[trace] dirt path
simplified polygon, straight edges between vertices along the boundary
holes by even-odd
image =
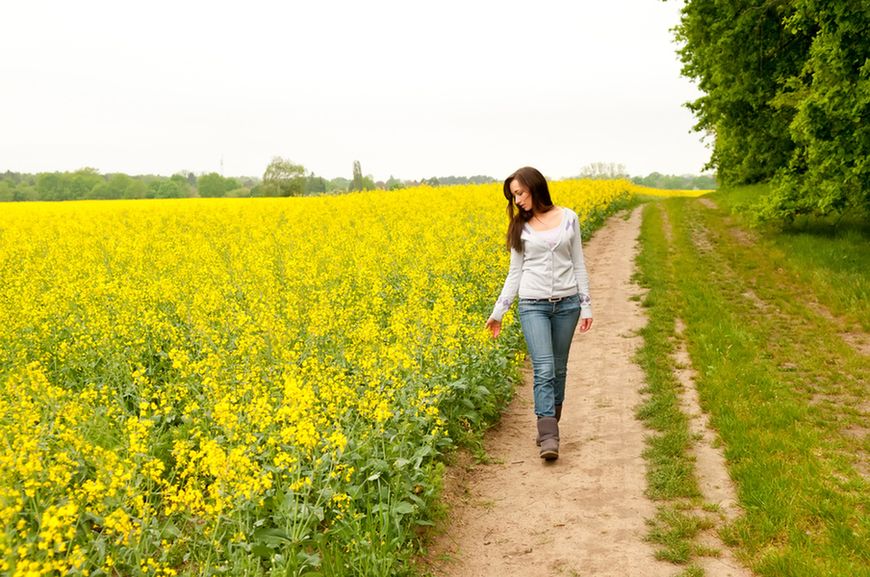
[[[461,494],[451,505],[451,524],[433,546],[433,573],[447,577],[522,576],[669,576],[679,571],[675,566],[654,560],[652,547],[643,541],[645,519],[653,517],[655,506],[645,497],[644,428],[634,415],[643,382],[642,370],[630,360],[641,339],[634,332],[646,323],[638,302],[629,300],[641,290],[630,282],[642,214],[637,208],[627,221],[615,216],[583,247],[591,280],[595,323],[589,334],[576,333],[569,361],[560,459],[552,464],[541,462],[534,444],[535,425],[530,373],[500,423],[487,437],[487,452],[498,464],[472,467],[456,484]]]

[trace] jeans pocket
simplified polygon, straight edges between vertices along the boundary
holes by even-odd
[[[519,315],[523,315],[536,310],[537,303],[533,301],[529,301],[519,300],[517,309]]]
[[[564,310],[571,311],[575,310],[580,309],[580,300],[579,295],[573,295],[561,301],[563,311]]]

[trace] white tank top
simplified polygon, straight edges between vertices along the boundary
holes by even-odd
[[[537,236],[545,241],[551,249],[554,248],[558,241],[561,231],[561,226],[557,226],[548,230],[538,231],[534,231]]]

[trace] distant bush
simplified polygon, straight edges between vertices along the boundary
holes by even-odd
[[[719,188],[715,175],[668,175],[654,172],[645,177],[632,177],[631,180],[636,184],[649,187],[670,190],[710,190]]]

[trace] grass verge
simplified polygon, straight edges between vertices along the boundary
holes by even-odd
[[[645,205],[641,236],[643,242],[637,260],[638,273],[635,280],[648,289],[641,303],[647,308],[648,322],[642,330],[643,344],[634,357],[646,374],[645,400],[636,413],[654,433],[648,437],[644,456],[647,461],[647,495],[659,503],[656,516],[648,522],[650,528],[646,539],[659,546],[655,557],[681,565],[688,565],[683,574],[701,576],[704,571],[691,563],[699,556],[710,553],[696,542],[699,531],[712,528],[710,517],[699,514],[703,506],[691,454],[693,440],[686,415],[681,411],[679,397],[680,385],[674,373],[675,322],[678,312],[678,302],[672,290],[673,279],[676,275],[672,258],[670,222],[658,202]]]
[[[684,334],[696,376],[701,405],[720,436],[744,514],[719,533],[760,576],[780,577],[870,575],[870,529],[867,454],[868,383],[870,376],[866,355],[851,337],[867,337],[867,247],[862,226],[840,230],[809,225],[799,230],[747,232],[740,217],[726,210],[752,191],[722,191],[711,196],[716,204],[681,198],[669,199],[646,207],[639,266],[642,282],[651,288],[645,299],[651,314],[639,359],[647,372],[651,397],[640,413],[660,437],[680,438],[683,434],[671,395],[666,360],[673,329],[669,319],[682,318],[687,326]],[[650,448],[650,494],[655,498],[693,498],[693,486],[686,469],[685,444],[673,443],[662,454]]]

